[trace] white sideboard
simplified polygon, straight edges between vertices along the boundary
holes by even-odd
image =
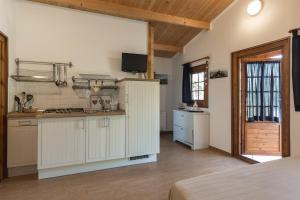
[[[208,148],[209,144],[209,113],[205,112],[191,112],[179,110],[174,110],[173,113],[173,141],[178,141],[185,144],[189,146],[194,150]]]

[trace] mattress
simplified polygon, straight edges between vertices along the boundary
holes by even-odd
[[[171,189],[169,199],[172,200],[300,200],[300,157],[296,157],[294,158],[288,158],[276,161],[244,167],[197,177],[176,182]]]

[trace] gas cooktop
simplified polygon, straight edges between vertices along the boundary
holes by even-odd
[[[86,112],[84,110],[84,108],[56,108],[52,109],[47,109],[43,112],[46,113],[82,113]]]

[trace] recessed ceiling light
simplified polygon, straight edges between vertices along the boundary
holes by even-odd
[[[253,0],[253,1],[249,3],[247,10],[247,12],[250,16],[254,16],[258,14],[259,14],[262,9],[262,7],[263,5],[261,0]]]

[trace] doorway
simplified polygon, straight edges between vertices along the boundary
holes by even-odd
[[[4,34],[0,32],[0,182],[5,176],[6,178],[6,147],[7,141],[6,143],[7,137],[7,118],[6,120],[7,112],[7,100],[8,92],[7,94],[8,82],[8,43],[7,38]]]
[[[290,39],[286,38],[281,40],[251,48],[232,53],[232,155],[246,161],[254,163],[259,162],[264,162],[289,156],[290,154],[290,138],[289,134],[290,126],[289,122],[290,118]]]

